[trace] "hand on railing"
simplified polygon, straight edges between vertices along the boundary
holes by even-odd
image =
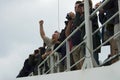
[[[52,51],[46,51],[42,56],[43,59],[45,59],[48,55],[52,53]]]

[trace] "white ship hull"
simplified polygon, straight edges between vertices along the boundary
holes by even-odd
[[[57,73],[45,75],[41,75],[28,77],[18,78],[15,80],[120,80],[120,69],[119,71],[120,65],[120,61],[116,62],[117,63],[110,65],[112,66],[106,66],[94,68],[83,70],[79,70],[67,72]]]

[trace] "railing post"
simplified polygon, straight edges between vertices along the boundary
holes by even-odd
[[[89,5],[89,0],[83,0],[85,1],[84,4],[84,8],[85,20],[85,24],[86,38],[86,56],[85,54],[86,57],[82,67],[82,69],[88,68],[92,68],[93,66],[92,61],[91,54],[93,54],[93,49],[92,36],[92,28],[90,20],[90,13],[89,8],[90,10]]]
[[[40,69],[38,65],[38,75],[40,75]]]
[[[55,54],[50,55],[50,64],[49,62],[50,66],[50,70],[51,68],[50,73],[52,73],[54,72],[54,61],[53,56]]]
[[[57,59],[55,64],[56,64],[57,71],[56,69],[57,73],[60,72],[60,63],[58,63],[60,59],[60,58],[59,54],[61,54],[57,52]]]
[[[66,61],[67,71],[70,71],[70,50],[69,43],[70,42],[66,41]]]

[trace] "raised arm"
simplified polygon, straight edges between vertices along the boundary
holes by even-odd
[[[71,32],[72,22],[73,21],[68,21],[68,25],[66,26],[65,35],[67,38],[69,36]]]
[[[40,34],[42,39],[44,39],[45,35],[44,28],[43,30],[43,25],[44,21],[42,20],[39,21],[40,29]]]

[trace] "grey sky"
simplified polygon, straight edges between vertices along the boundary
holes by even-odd
[[[15,80],[15,78],[19,72],[23,65],[24,61],[28,56],[29,54],[33,53],[34,49],[38,48],[38,47],[42,46],[42,39],[40,38],[39,31],[39,26],[38,22],[41,18],[42,19],[46,22],[44,22],[44,27],[46,34],[46,35],[51,36],[51,35],[55,30],[59,30],[58,27],[58,0],[0,0],[0,80]],[[59,0],[60,4],[59,2],[59,25],[60,29],[64,28],[64,23],[66,14],[71,11],[74,11],[74,4],[76,0]],[[93,0],[94,2],[95,3],[101,1],[99,0]]]

